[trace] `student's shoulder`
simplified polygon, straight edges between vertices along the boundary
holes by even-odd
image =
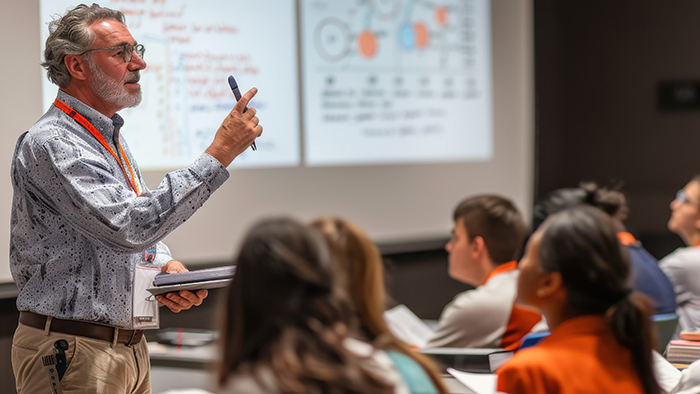
[[[525,368],[542,368],[551,364],[552,354],[550,351],[542,348],[538,346],[520,350],[507,362],[503,365],[502,370],[510,368],[518,368],[516,369]]]
[[[498,370],[499,381],[503,380],[512,382],[525,379],[530,381],[535,380],[540,380],[545,376],[549,376],[548,371],[556,367],[551,358],[551,354],[537,347],[520,350]]]
[[[503,294],[502,289],[497,286],[490,286],[487,284],[478,287],[474,289],[463,292],[455,296],[451,305],[460,309],[469,309],[477,311],[493,309],[492,308],[497,305],[505,304],[512,305],[512,297]]]
[[[517,288],[517,283],[519,272],[518,270],[513,270],[504,273],[500,273],[492,277],[485,283],[472,290],[461,293],[457,296],[465,300],[478,301],[488,304],[500,304],[505,303],[511,305]]]
[[[370,344],[348,336],[343,342],[344,347],[351,353],[360,360],[364,367],[374,372],[384,380],[384,382],[394,387],[394,394],[408,394],[409,390],[406,382],[402,376],[398,367],[392,358],[386,351],[376,348]]]
[[[661,268],[670,267],[675,267],[684,266],[688,264],[700,264],[700,247],[683,247],[677,249],[659,261],[659,265]]]

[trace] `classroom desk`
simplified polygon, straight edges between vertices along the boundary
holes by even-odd
[[[206,390],[212,390],[212,383],[216,381],[216,374],[212,367],[216,361],[216,348],[214,344],[197,347],[184,347],[178,348],[171,346],[166,346],[152,342],[148,342],[151,362],[151,373],[153,394],[159,394],[171,390],[187,388],[196,388]],[[449,375],[444,375],[443,380],[451,394],[475,394],[473,392]]]

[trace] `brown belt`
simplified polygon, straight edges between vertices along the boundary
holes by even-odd
[[[117,331],[117,343],[132,346],[138,344],[143,336],[143,330],[124,330],[104,325],[81,321],[52,318],[50,326],[50,331],[72,335],[86,337],[110,342],[114,342],[115,331]],[[20,313],[19,322],[27,326],[44,330],[46,326],[47,316],[40,315],[32,312],[22,311]]]

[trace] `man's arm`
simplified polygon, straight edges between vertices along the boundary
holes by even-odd
[[[113,158],[78,135],[65,131],[60,124],[46,124],[47,128],[56,127],[55,132],[43,134],[40,140],[34,139],[31,132],[19,143],[13,169],[13,180],[32,198],[47,209],[58,213],[86,237],[99,242],[118,252],[131,253],[142,252],[163,238],[190,217],[229,176],[225,166],[252,143],[262,131],[253,108],[243,114],[243,109],[255,92],[254,88],[244,96],[225,119],[208,151],[216,157],[204,152],[190,167],[168,173],[155,191],[147,190],[138,197],[128,185],[120,168],[114,162]]]

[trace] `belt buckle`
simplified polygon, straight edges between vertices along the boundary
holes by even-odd
[[[125,346],[129,347],[138,344],[142,338],[143,334],[143,330],[133,330],[131,335],[129,339],[125,344]]]

